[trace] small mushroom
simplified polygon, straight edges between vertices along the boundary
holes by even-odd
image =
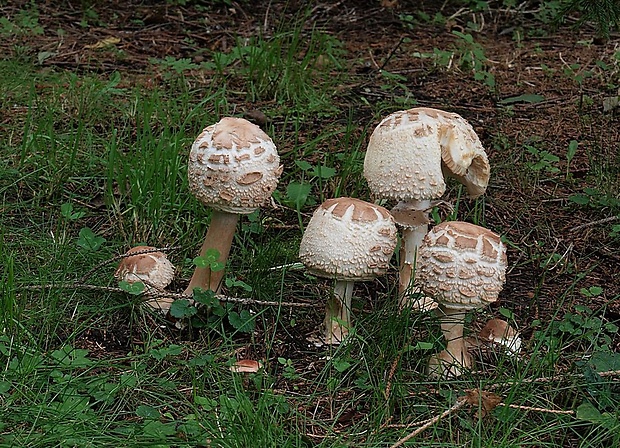
[[[487,229],[470,223],[454,221],[437,225],[425,237],[418,251],[417,270],[417,278],[423,291],[438,302],[441,315],[441,328],[447,343],[446,349],[430,359],[429,366],[429,374],[438,377],[459,376],[463,370],[471,367],[472,359],[468,353],[463,335],[463,328],[466,312],[472,309],[481,308],[496,301],[505,281],[507,263],[505,246],[498,235]]]
[[[156,251],[154,247],[146,246],[136,246],[128,251],[125,256],[121,261],[114,275],[120,281],[124,281],[132,284],[139,282],[143,283],[145,287],[144,293],[147,297],[149,293],[159,292],[163,291],[172,281],[174,277],[174,267],[163,252]],[[162,313],[167,314],[174,299],[162,297],[163,298],[153,298],[146,301],[145,304]]]
[[[373,194],[379,198],[399,201],[392,211],[396,223],[403,228],[402,233],[403,243],[401,247],[399,285],[400,307],[410,306],[419,310],[429,310],[437,305],[429,298],[422,298],[417,302],[409,297],[414,290],[412,282],[417,250],[428,229],[429,211],[446,190],[444,176],[454,177],[464,184],[471,198],[476,198],[485,192],[490,174],[490,168],[487,156],[477,135],[470,124],[459,115],[429,108],[415,108],[409,110],[396,112],[383,119],[375,129],[370,138],[364,162],[364,175]]]
[[[220,255],[218,262],[225,263],[228,257],[239,216],[251,213],[268,201],[276,187],[283,168],[275,145],[270,137],[257,126],[242,118],[225,117],[215,124],[204,129],[192,145],[189,158],[188,173],[190,190],[204,204],[212,208],[211,221],[208,231],[200,251],[200,256],[205,256],[209,249],[216,249]],[[195,287],[219,292],[224,270],[214,272],[208,267],[197,267],[184,294],[192,294]]]
[[[478,339],[483,342],[493,344],[502,347],[512,356],[518,355],[522,342],[517,331],[513,328],[505,321],[501,319],[495,318],[488,321],[484,327],[480,331],[478,335]]]
[[[338,344],[347,336],[351,322],[350,313],[354,282],[371,280],[386,273],[396,244],[396,228],[390,213],[383,207],[357,199],[345,197],[327,200],[316,209],[305,231],[300,246],[299,255],[301,260],[310,272],[318,276],[336,279],[333,295],[327,301],[325,322],[325,343]]]

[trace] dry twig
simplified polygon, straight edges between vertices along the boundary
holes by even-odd
[[[126,292],[122,288],[73,283],[60,283],[58,284],[32,285],[28,285],[16,288],[18,290],[42,290],[55,288],[62,289],[79,289],[95,291],[99,291],[125,294]],[[224,302],[236,303],[248,305],[271,306],[277,306],[307,308],[314,307],[317,305],[311,303],[299,302],[264,301],[246,298],[229,297],[219,294],[215,296],[219,301]],[[193,296],[180,293],[167,292],[163,291],[154,293],[150,292],[143,296],[149,300],[159,298],[168,298],[193,300]]]

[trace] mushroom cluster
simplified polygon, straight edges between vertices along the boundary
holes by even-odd
[[[364,162],[364,175],[371,191],[377,198],[399,200],[392,212],[396,223],[403,228],[400,261],[399,292],[401,308],[409,306],[419,310],[427,310],[436,307],[431,298],[423,298],[417,301],[411,299],[413,274],[416,263],[417,250],[428,230],[429,211],[446,190],[445,176],[454,177],[464,185],[472,199],[485,193],[490,174],[490,167],[486,153],[477,135],[471,125],[459,115],[429,108],[415,108],[393,113],[381,121],[371,135]]]
[[[381,121],[370,137],[364,163],[364,176],[373,195],[379,199],[396,201],[391,212],[381,206],[351,197],[328,199],[315,210],[304,232],[299,249],[299,257],[310,273],[336,281],[333,291],[327,301],[323,330],[324,342],[337,345],[348,336],[351,325],[351,304],[355,281],[371,280],[387,272],[397,241],[397,224],[403,228],[399,275],[399,299],[401,308],[410,305],[422,311],[438,307],[446,348],[430,359],[428,371],[436,377],[456,376],[473,364],[462,332],[466,311],[495,302],[503,286],[507,264],[505,247],[498,235],[480,226],[458,221],[441,223],[429,230],[429,212],[446,191],[446,177],[453,177],[462,183],[472,199],[486,192],[490,173],[489,161],[482,145],[472,126],[459,115],[429,108],[415,108],[393,113]],[[217,250],[220,265],[227,259],[240,215],[249,214],[266,203],[275,189],[283,169],[274,143],[259,127],[241,118],[227,117],[204,129],[192,145],[189,157],[188,173],[190,190],[201,202],[212,209],[210,226],[199,253],[204,257],[210,249]],[[139,253],[125,257],[115,275],[129,282],[142,281],[147,285],[147,292],[165,288],[172,279],[174,269],[160,252]],[[224,271],[198,266],[195,270],[185,292],[188,296],[197,288],[219,292]],[[508,332],[492,326],[481,331],[480,339],[491,341],[509,337]],[[150,304],[166,312],[171,301]],[[414,288],[421,292],[417,302],[412,302]],[[514,337],[509,346],[518,351]],[[159,274],[169,275],[160,281]]]
[[[333,296],[328,299],[326,308],[324,341],[329,344],[339,344],[347,335],[351,324],[350,313],[354,282],[371,280],[386,273],[397,242],[395,224],[389,212],[383,207],[353,198],[344,197],[327,200],[316,209],[304,232],[299,251],[299,257],[309,271],[319,276],[336,279]]]

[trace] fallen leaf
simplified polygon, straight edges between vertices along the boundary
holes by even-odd
[[[85,45],[84,48],[87,49],[101,49],[113,46],[121,42],[120,38],[114,37],[109,37],[94,43],[96,44]]]
[[[478,410],[475,415],[476,418],[483,418],[487,415],[497,406],[501,403],[502,399],[499,395],[478,389],[471,389],[466,391],[466,396],[465,398],[469,404],[478,408]]]
[[[254,373],[259,370],[261,366],[258,361],[246,359],[238,360],[238,361],[230,367],[230,371],[237,373]]]
[[[397,0],[381,0],[381,7],[389,9],[395,9],[399,7],[399,1]]]

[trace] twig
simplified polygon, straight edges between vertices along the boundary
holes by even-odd
[[[555,414],[563,414],[574,415],[576,411],[570,410],[555,410],[543,408],[526,406],[520,405],[511,404],[507,405],[503,403],[500,403],[496,406],[505,406],[516,409],[525,410]]]
[[[398,43],[392,48],[379,68],[380,71],[383,70],[392,58],[397,50],[398,50],[404,41],[405,37],[406,36],[401,36],[401,37]]]
[[[445,411],[441,414],[431,419],[426,423],[415,430],[406,436],[402,438],[394,444],[389,447],[391,448],[396,448],[402,445],[428,428],[443,418],[444,418],[455,412],[461,408],[468,403],[468,397],[463,397],[458,399],[454,405]]]
[[[550,377],[528,378],[511,381],[489,385],[488,390],[494,390],[504,386],[511,386],[515,384],[532,383],[548,383],[559,380],[566,379],[584,378],[586,376],[583,374],[565,374],[567,375],[562,375]],[[620,370],[612,370],[610,371],[596,372],[599,376],[604,377],[620,377]]]
[[[78,289],[109,292],[126,294],[126,291],[117,287],[112,287],[92,285],[76,283],[61,283],[57,284],[33,285],[28,285],[16,288],[18,290],[42,290],[54,288],[63,289]],[[225,302],[266,306],[279,306],[290,307],[309,308],[317,306],[310,303],[299,302],[301,303],[292,302],[264,301],[246,298],[229,297],[222,295],[215,296],[220,302]],[[156,298],[168,298],[193,300],[193,296],[180,293],[167,292],[164,291],[145,294],[143,296],[149,300]]]
[[[570,232],[574,232],[582,229],[600,224],[602,224],[615,221],[620,219],[620,216],[613,216],[605,218],[598,220],[589,222],[575,227],[568,231]]]

